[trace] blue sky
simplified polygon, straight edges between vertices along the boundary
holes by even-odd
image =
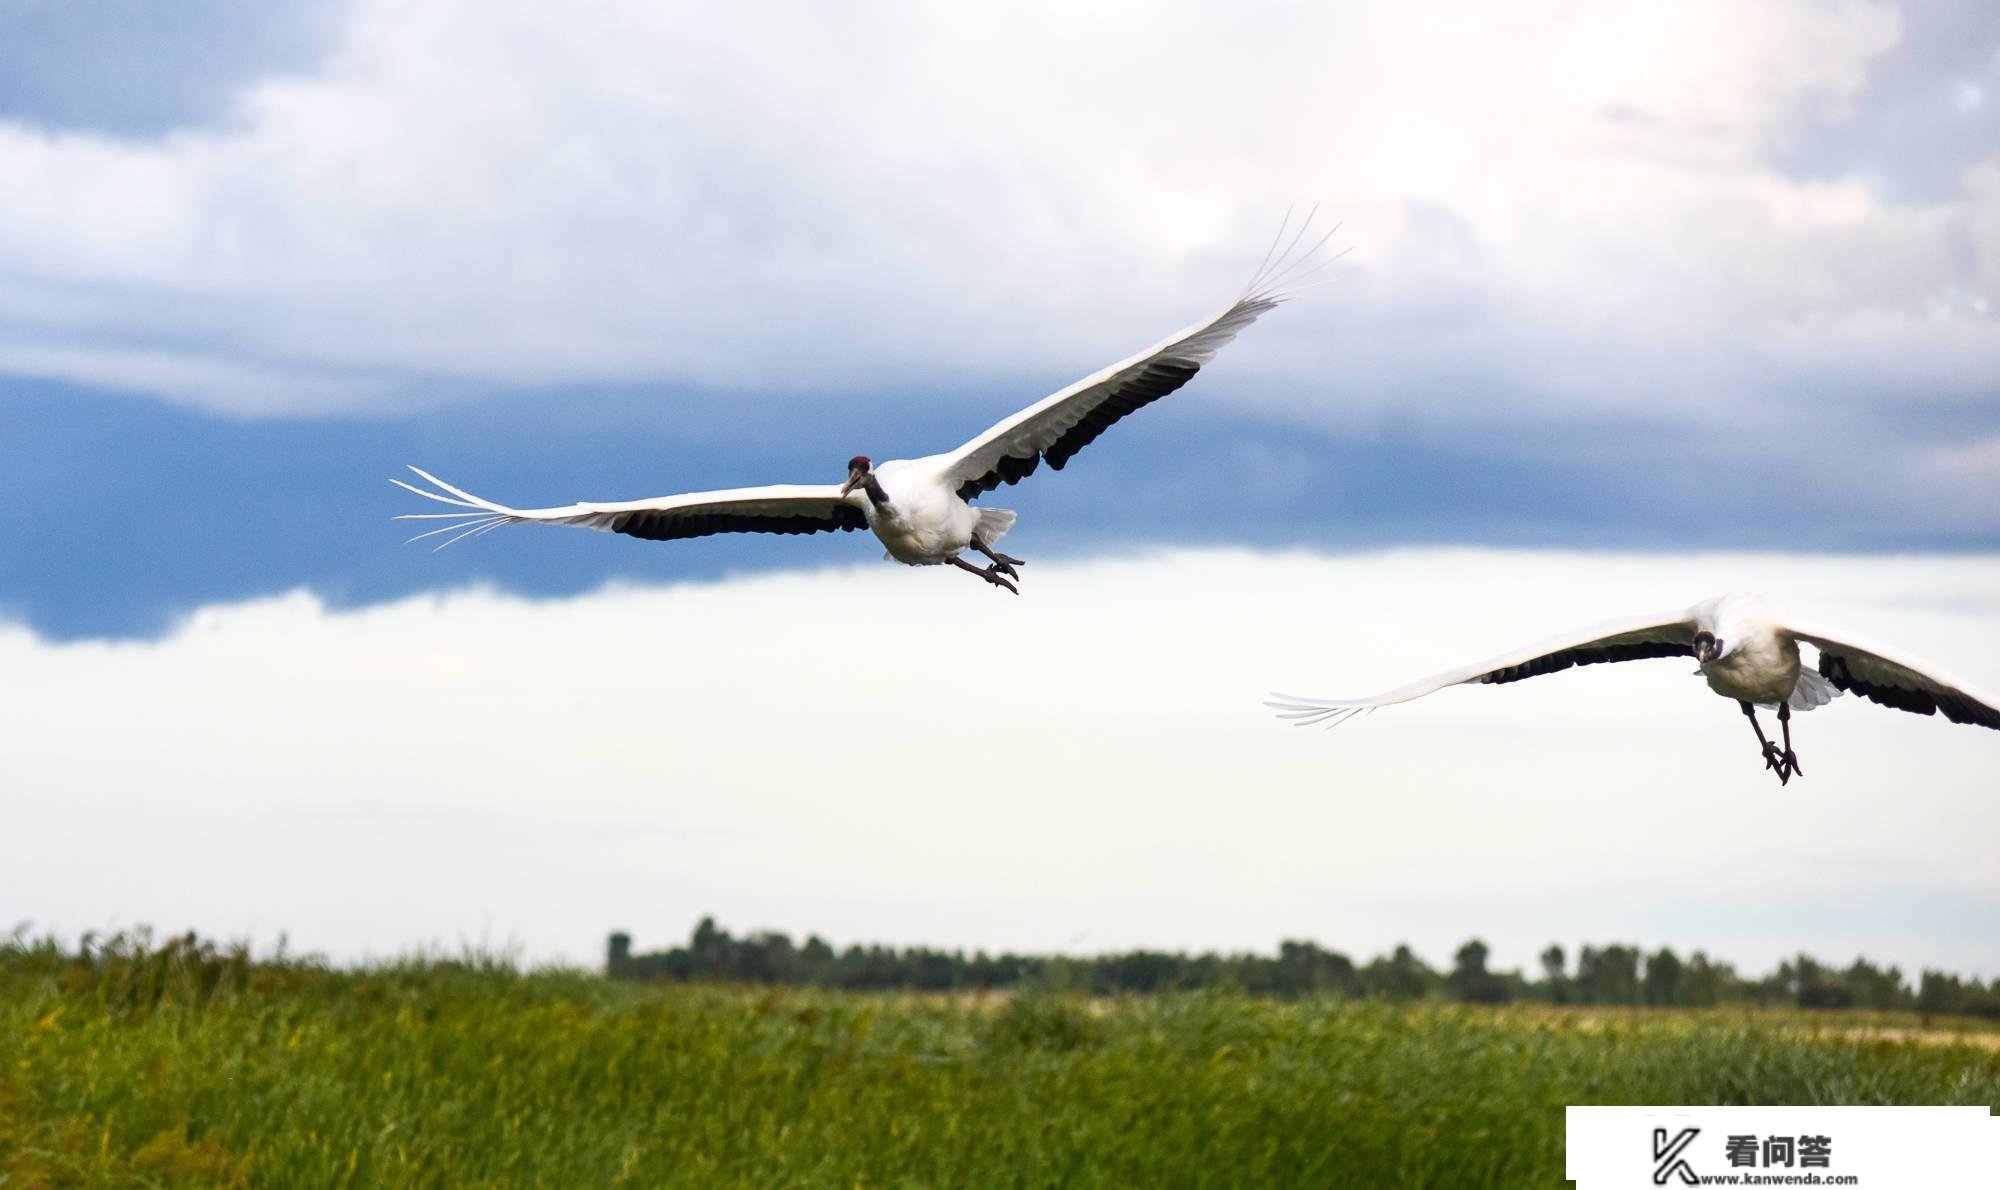
[[[495,535],[438,552],[402,542],[414,531],[388,519],[415,501],[385,481],[411,462],[493,497],[535,505],[567,502],[577,491],[613,499],[764,481],[832,482],[851,453],[921,453],[970,434],[982,406],[997,418],[1015,397],[1005,390],[940,411],[915,398],[758,404],[758,418],[693,434],[670,410],[728,404],[727,395],[653,389],[568,396],[511,395],[478,408],[400,416],[228,419],[120,394],[82,392],[54,382],[12,380],[0,402],[9,419],[0,465],[20,494],[4,513],[6,591],[0,610],[53,639],[158,635],[196,607],[307,587],[343,607],[480,581],[534,595],[571,595],[614,579],[708,579],[735,572],[875,560],[880,547],[864,538],[712,538],[668,548],[607,535],[535,530]],[[1607,447],[1543,460],[1490,449],[1471,435],[1397,426],[1354,437],[1231,413],[1231,380],[1224,365],[1204,379],[1205,393],[1145,411],[1068,467],[995,497],[1027,518],[1014,546],[1037,559],[1185,544],[1374,548],[1407,543],[1679,549],[1980,550],[1991,537],[1922,525],[1852,524],[1808,490],[1731,470],[1693,444],[1667,448],[1636,422],[1566,429],[1605,438]],[[1742,522],[1722,511],[1740,504],[1755,514]]]
[[[658,674],[709,646],[654,618],[692,607],[722,623],[791,592],[821,633],[706,661],[721,681],[789,691],[864,655],[883,706],[936,675],[899,624],[965,625],[944,682],[953,706],[981,706],[983,653],[1037,649],[1034,673],[1082,697],[1136,657],[1040,648],[1067,621],[884,564],[868,538],[716,538],[664,546],[605,535],[521,528],[432,553],[389,518],[420,503],[387,483],[409,463],[516,506],[842,477],[847,457],[928,454],[1216,309],[1240,288],[1289,205],[1318,201],[1348,252],[1321,287],[1257,323],[1184,390],[1115,427],[1069,466],[992,496],[1023,514],[1007,549],[1034,562],[1022,603],[1153,592],[1182,649],[1236,650],[1231,627],[1263,615],[1234,572],[1323,586],[1284,595],[1325,630],[1259,657],[1189,660],[1184,680],[1247,685],[1160,694],[1218,716],[1276,684],[1384,684],[1587,620],[1707,597],[1711,581],[1821,598],[1993,683],[2000,543],[2000,9],[1979,0],[1456,5],[946,4],[715,6],[608,0],[585,11],[527,1],[0,1],[0,644],[54,694],[17,690],[51,742],[100,702],[161,719],[140,777],[56,742],[0,756],[0,779],[54,797],[37,853],[87,847],[95,822],[132,821],[134,855],[175,829],[160,807],[182,797],[202,831],[246,813],[264,847],[314,821],[419,853],[550,828],[560,870],[589,874],[592,822],[736,832],[703,876],[660,887],[637,852],[559,921],[498,891],[439,896],[419,935],[395,935],[383,916],[426,891],[385,880],[381,913],[320,917],[332,894],[242,917],[227,855],[200,887],[0,889],[43,919],[88,929],[119,913],[222,930],[320,926],[341,951],[514,926],[549,953],[586,959],[617,904],[657,892],[671,936],[695,918],[906,941],[1060,945],[1064,905],[1016,922],[978,916],[1020,889],[966,891],[960,919],[913,917],[855,871],[762,891],[730,874],[828,808],[817,754],[762,750],[743,721],[679,688],[661,695],[702,731],[662,734],[656,774],[620,767],[632,724],[578,692],[626,686],[597,618],[638,612]],[[1613,714],[1596,677],[1546,696],[1606,734],[1572,756],[1547,734],[1490,735],[1456,712],[1396,737],[1443,767],[1412,777],[1384,750],[1245,762],[1261,738],[1175,721],[1201,759],[1153,777],[1231,872],[1274,821],[1338,829],[1330,810],[1288,801],[1303,780],[1485,821],[1475,799],[1510,764],[1541,772],[1549,797],[1591,789],[1594,749],[1662,752],[1626,790],[1638,804],[1762,797],[1727,707],[1693,707],[1686,728],[1716,750],[1683,768],[1644,695]],[[1967,832],[1956,800],[1990,780],[1990,752],[1918,721],[1885,723],[1811,789],[1858,814],[1895,781],[1893,758],[1936,754],[1933,797],[1879,853],[1858,833],[1842,855],[1878,883],[1829,890],[1843,917],[1787,900],[1734,945],[1754,965],[1787,930],[2000,968],[2000,955],[1936,924],[1990,912],[1992,872],[1924,870],[1923,837]],[[1054,816],[1146,765],[1143,724],[1102,745],[1011,702],[998,710],[1021,750],[1055,753],[1036,804]],[[854,822],[898,821],[914,868],[850,840],[882,878],[939,879],[978,817],[927,817],[918,788],[852,789]],[[1174,842],[1161,835],[1130,862],[1162,897],[1095,935],[1137,945],[1266,945],[1172,903]],[[1310,876],[1335,901],[1323,929],[1362,929],[1366,897],[1413,907],[1428,894],[1374,871]],[[462,771],[494,719],[549,695],[541,752]],[[1649,940],[1704,943],[1710,909],[1639,891],[1617,903]],[[1488,938],[1527,962],[1577,896],[1558,880]],[[1263,816],[1197,812],[1236,763],[1289,790]],[[1407,624],[1399,582],[1461,591],[1453,632]],[[271,639],[299,654],[255,740],[215,732],[259,715]],[[1491,828],[1447,844],[1491,880],[1516,869]],[[1286,890],[1249,876],[1214,901],[1284,918]],[[1109,895],[1081,877],[1121,828],[1077,839],[1068,904]],[[1417,860],[1424,823],[1372,806],[1365,817]],[[1447,905],[1382,922],[1449,949]],[[390,718],[369,700],[387,679],[431,697]],[[573,768],[596,774],[608,801],[565,812]],[[336,788],[285,766],[355,751]],[[955,767],[948,726],[906,755]],[[842,753],[853,766],[895,766],[882,750]],[[1556,592],[1538,575],[1609,576]],[[1603,850],[1585,821],[1560,846]]]
[[[330,48],[337,11],[333,5],[313,2],[262,3],[257,0],[185,0],[169,5],[140,0],[8,0],[0,9],[8,35],[0,50],[0,112],[48,127],[139,137],[159,136],[179,127],[225,122],[238,89],[261,74],[312,69]]]

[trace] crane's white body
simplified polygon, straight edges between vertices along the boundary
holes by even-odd
[[[1728,595],[1697,604],[1687,612],[1693,631],[1706,631],[1729,645],[1725,654],[1700,663],[1700,671],[1712,691],[1731,700],[1766,706],[1786,704],[1795,710],[1809,710],[1824,704],[1838,694],[1815,673],[1802,669],[1798,641],[1783,629],[1760,598],[1752,595]]]
[[[962,555],[970,547],[975,534],[990,547],[1012,526],[1016,514],[1006,509],[976,509],[958,495],[946,467],[948,456],[934,456],[919,460],[888,460],[873,469],[875,478],[887,496],[887,502],[879,507],[862,487],[853,489],[844,499],[847,504],[860,510],[890,559],[910,565],[939,565]]]
[[[1802,674],[1799,649],[1796,641],[1775,631],[1745,637],[1736,651],[1699,666],[1710,690],[1726,698],[1759,705],[1774,706],[1792,700]],[[1808,706],[1793,709],[1812,709]]]

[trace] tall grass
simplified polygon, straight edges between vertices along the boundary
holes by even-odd
[[[1232,1185],[1249,1182],[1401,1186],[1559,1185],[1564,1103],[2000,1103],[2000,1055],[1976,1032],[1948,1045],[1852,1038],[1840,1020],[1787,1014],[1576,1013],[1309,1000],[1284,1004],[1210,992],[1097,1002],[1044,995],[988,999],[623,984],[576,972],[521,972],[500,961],[421,961],[347,972],[298,961],[265,962],[183,939],[160,946],[123,938],[76,956],[19,940],[0,948],[0,1186],[136,1181],[155,1184]]]

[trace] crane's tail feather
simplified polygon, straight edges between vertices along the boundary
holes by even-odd
[[[1017,512],[1007,509],[981,507],[977,509],[978,517],[975,531],[981,541],[989,547],[994,545],[1011,530],[1017,518]]]
[[[1828,704],[1842,693],[1833,683],[1814,670],[1802,668],[1793,691],[1787,700],[1789,707],[1796,711],[1807,711]]]

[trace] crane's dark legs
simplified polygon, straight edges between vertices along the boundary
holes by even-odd
[[[976,535],[973,535],[970,546],[993,561],[993,569],[999,573],[1014,578],[1020,577],[1015,567],[1026,563],[1022,560],[998,553]]]
[[[1782,752],[1766,737],[1756,716],[1755,706],[1751,702],[1739,700],[1739,704],[1748,719],[1760,743],[1767,767],[1775,770],[1782,785],[1787,784],[1792,773],[1795,758],[1789,754],[1788,709],[1780,703],[1780,720],[1786,724],[1787,751]]]
[[[1791,716],[1788,702],[1780,702],[1777,714],[1781,726],[1783,739],[1782,759],[1794,775],[1802,775],[1803,770],[1793,749],[1790,738],[1789,724]]]
[[[953,565],[979,576],[989,583],[1002,587],[1018,595],[1018,589],[999,574],[1000,563],[996,562],[985,568],[978,567],[958,557],[949,559]]]

